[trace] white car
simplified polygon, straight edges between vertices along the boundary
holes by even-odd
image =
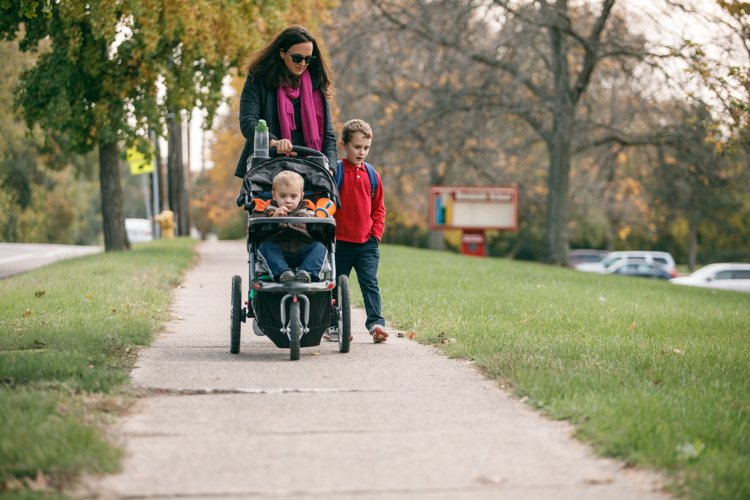
[[[634,261],[642,261],[647,264],[663,266],[669,274],[674,277],[678,276],[674,259],[668,252],[654,251],[616,251],[608,254],[605,258],[598,262],[592,263],[583,263],[576,266],[576,270],[604,274],[608,273],[610,268],[617,263],[625,260]]]
[[[125,221],[125,226],[129,241],[132,243],[138,243],[152,241],[153,237],[152,230],[152,224],[150,220],[146,219],[126,218]]]
[[[675,278],[670,280],[671,283],[694,286],[737,291],[750,292],[750,264],[736,263],[718,263],[708,265],[694,272],[688,276]]]

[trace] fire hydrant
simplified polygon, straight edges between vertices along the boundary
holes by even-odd
[[[158,215],[153,218],[160,224],[161,230],[161,237],[165,239],[174,239],[174,212],[168,209],[163,211]]]

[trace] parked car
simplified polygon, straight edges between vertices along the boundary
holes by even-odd
[[[673,277],[662,264],[650,264],[640,259],[620,259],[607,268],[606,274],[610,274],[632,276],[669,280]]]
[[[599,262],[593,263],[584,263],[576,266],[577,270],[588,272],[603,273],[609,273],[608,269],[616,263],[623,260],[638,260],[648,264],[654,264],[663,266],[672,277],[677,277],[678,275],[674,259],[668,252],[652,251],[616,251],[608,254],[604,259]]]
[[[695,286],[737,291],[750,292],[750,264],[736,263],[717,263],[708,265],[694,272],[688,276],[674,278],[669,282],[677,284]]]
[[[125,226],[129,241],[133,243],[147,242],[153,240],[152,228],[152,224],[149,219],[125,218]]]
[[[582,249],[576,249],[570,251],[569,257],[571,266],[575,267],[579,264],[586,263],[593,263],[601,261],[610,252],[602,250]]]

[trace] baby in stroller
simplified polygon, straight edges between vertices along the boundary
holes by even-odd
[[[294,223],[280,223],[276,232],[264,238],[258,248],[259,263],[276,282],[287,283],[293,281],[305,283],[318,280],[327,256],[327,250],[324,244],[317,240],[322,239],[322,234],[312,235],[306,224]],[[278,173],[273,180],[272,191],[272,198],[266,205],[257,200],[250,217],[313,217],[315,208],[311,201],[304,199],[304,178],[295,172],[286,170]],[[298,267],[296,274],[289,267]]]

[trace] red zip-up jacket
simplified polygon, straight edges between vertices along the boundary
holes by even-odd
[[[372,235],[380,242],[384,229],[385,208],[383,201],[383,185],[378,173],[378,186],[375,197],[371,197],[371,188],[369,178],[364,164],[356,166],[344,158],[342,162],[344,171],[341,189],[339,193],[341,204],[341,208],[335,212],[334,217],[336,221],[336,240],[354,243],[365,243]]]

